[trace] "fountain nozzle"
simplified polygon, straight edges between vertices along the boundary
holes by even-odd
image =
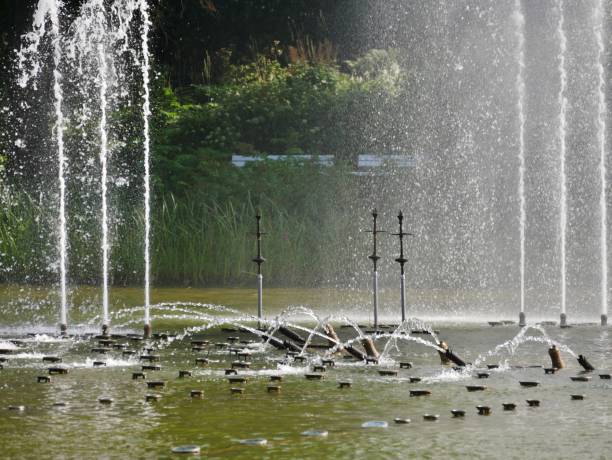
[[[109,334],[109,325],[107,324],[103,324],[102,327],[102,335],[104,336],[108,336]]]
[[[146,340],[147,339],[151,337],[152,333],[152,327],[151,323],[147,323],[144,325],[143,336]]]
[[[60,333],[62,336],[66,336],[67,334],[67,324],[63,323],[59,325]]]
[[[567,316],[565,313],[561,313],[560,316],[560,327],[567,327]]]
[[[550,359],[551,359],[552,367],[556,369],[562,369],[566,366],[565,365],[561,357],[559,347],[558,349],[554,343],[549,349],[548,352]]]
[[[607,326],[607,323],[608,319],[606,314],[602,314],[601,317],[601,326]]]
[[[590,372],[595,370],[595,368],[587,359],[584,355],[579,355],[578,360],[577,358],[578,363],[582,366],[585,371]]]
[[[519,327],[525,327],[526,325],[526,316],[524,312],[520,312],[519,315]]]

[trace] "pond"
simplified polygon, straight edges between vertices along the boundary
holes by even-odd
[[[68,331],[75,334],[63,339],[42,328],[19,320],[17,311],[3,309],[1,355],[6,360],[0,373],[0,445],[5,458],[168,458],[176,456],[170,449],[184,445],[199,445],[201,458],[527,458],[537,449],[541,458],[579,458],[596,451],[603,459],[609,444],[606,434],[612,426],[611,380],[604,379],[610,356],[611,342],[608,329],[584,324],[565,329],[551,326],[521,329],[512,324],[492,327],[485,323],[434,322],[434,336],[421,331],[428,326],[413,320],[403,329],[415,331],[390,337],[396,326],[384,327],[382,336],[338,316],[331,319],[342,343],[358,337],[360,332],[374,339],[381,361],[369,365],[323,347],[327,340],[315,334],[311,341],[321,348],[306,348],[303,359],[269,345],[263,347],[256,321],[248,317],[257,296],[250,290],[159,290],[153,295],[155,304],[174,299],[171,306],[152,310],[156,332],[167,334],[148,341],[137,340],[139,309],[129,305],[114,313],[110,340],[94,336],[99,332],[89,308],[81,309],[81,324]],[[278,290],[267,293],[269,315],[279,315],[290,301],[311,304],[334,296],[329,292]],[[310,317],[305,308],[277,317],[299,335],[306,336],[325,315]],[[457,355],[472,364],[463,369],[441,364],[435,338],[446,341]],[[549,343],[558,343],[567,368],[547,375],[543,369],[552,365],[547,353]],[[44,319],[54,314],[46,309],[41,289],[36,308],[20,310]],[[598,370],[585,375],[572,353],[584,354]],[[114,298],[136,300],[141,291],[118,289]],[[233,367],[246,382],[230,382],[225,370]],[[66,375],[49,375],[50,366],[69,369]],[[489,416],[479,415],[477,406],[490,406]],[[60,363],[42,362],[45,356],[62,358]],[[504,411],[502,403],[516,403],[516,410]],[[426,396],[410,396],[413,390],[428,390]],[[526,400],[540,400],[539,407],[530,407]],[[538,382],[538,386],[524,387],[519,382]],[[466,386],[485,387],[482,391],[468,391]],[[586,381],[573,381],[571,377],[587,375]],[[466,411],[463,417],[453,416],[452,410]],[[432,421],[424,420],[426,414],[440,416]],[[50,383],[38,382],[42,376],[50,376]],[[321,375],[321,379],[306,379],[307,374]],[[399,367],[402,362],[411,362],[412,368]],[[132,377],[139,372],[146,374],[144,379]],[[584,395],[584,399],[573,400],[571,395]],[[269,322],[269,333],[277,323]],[[81,291],[82,299],[92,292]],[[342,389],[339,382],[351,382]]]

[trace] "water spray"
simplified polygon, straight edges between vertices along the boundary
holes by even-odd
[[[406,321],[405,293],[405,271],[404,266],[407,260],[404,256],[403,245],[403,236],[414,236],[409,233],[405,233],[403,230],[403,214],[401,210],[398,215],[399,227],[399,233],[391,234],[395,236],[399,236],[400,246],[400,253],[399,257],[394,260],[400,264],[401,271],[400,282],[400,295],[401,317],[402,322]]]
[[[601,282],[600,286],[601,296],[601,326],[607,326],[608,302],[608,264],[607,260],[608,254],[607,237],[608,239],[607,204],[608,200],[607,193],[606,137],[606,115],[607,111],[606,96],[606,80],[604,67],[606,54],[605,45],[604,29],[605,23],[605,14],[603,0],[598,0],[595,14],[598,26],[594,27],[598,52],[597,62],[598,86],[598,123],[597,140],[600,157],[599,171],[600,181],[600,197],[599,201],[600,213],[600,244]]]
[[[525,20],[521,6],[521,0],[515,0],[515,9],[514,18],[516,27],[517,47],[517,76],[516,80],[517,98],[517,107],[519,135],[518,157],[519,163],[519,180],[518,184],[519,204],[519,229],[520,251],[520,263],[519,267],[520,279],[520,296],[519,327],[526,327],[525,302],[525,240],[526,218],[525,175],[526,170],[525,159],[525,123],[526,119],[525,114],[525,82],[524,78],[525,60]]]
[[[261,270],[261,265],[265,262],[265,258],[262,257],[261,250],[261,237],[266,233],[261,232],[260,223],[261,219],[261,215],[258,213],[256,216],[256,232],[257,250],[257,254],[256,258],[252,259],[257,265],[257,276],[258,296],[257,315],[259,320],[258,327],[261,327],[261,321],[263,318],[263,276]]]
[[[145,287],[144,292],[144,337],[149,338],[152,333],[152,328],[150,316],[150,252],[151,202],[150,179],[150,125],[149,121],[151,113],[150,106],[150,63],[148,42],[150,23],[148,5],[146,0],[141,0],[139,6],[142,19],[141,43],[142,49],[142,70],[144,93],[143,104],[142,108],[144,132],[144,140],[143,144],[144,154],[144,208],[145,212],[144,233],[144,263],[145,267],[144,280]]]
[[[566,268],[566,249],[567,244],[566,240],[567,228],[567,187],[566,164],[566,142],[567,124],[566,115],[568,102],[566,93],[567,87],[566,53],[567,49],[567,40],[564,28],[564,4],[563,0],[558,0],[559,16],[557,27],[557,33],[559,40],[559,63],[558,67],[560,78],[560,86],[558,95],[559,111],[559,126],[558,130],[559,134],[560,152],[559,158],[560,162],[560,231],[561,297],[560,327],[567,327],[566,300],[566,283],[567,279]]]

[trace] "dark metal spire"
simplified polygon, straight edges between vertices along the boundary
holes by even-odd
[[[373,226],[372,230],[365,231],[372,234],[373,238],[373,254],[367,257],[372,260],[375,272],[377,269],[377,263],[380,258],[377,253],[377,234],[386,232],[383,230],[378,230],[377,225],[377,220],[378,214],[376,209],[373,209],[372,212],[373,222]]]
[[[413,236],[413,234],[404,232],[403,229],[403,214],[400,210],[398,215],[399,227],[399,233],[394,233],[393,236],[399,236],[400,246],[400,253],[399,257],[394,260],[400,264],[401,268],[401,274],[404,275],[404,266],[407,261],[404,255],[404,249],[403,236]]]
[[[265,262],[265,258],[262,257],[261,250],[261,237],[267,233],[262,232],[260,227],[261,215],[258,213],[256,216],[256,220],[257,224],[256,228],[257,250],[257,256],[251,261],[257,263],[258,269],[258,275],[261,274],[261,265]]]

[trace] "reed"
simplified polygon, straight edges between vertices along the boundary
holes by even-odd
[[[251,261],[255,254],[255,214],[260,211],[263,216],[263,229],[267,234],[264,238],[263,253],[268,261],[263,266],[266,283],[282,286],[311,286],[320,283],[330,267],[337,267],[339,254],[351,252],[338,247],[339,235],[346,231],[349,224],[340,214],[321,225],[321,215],[336,212],[314,196],[310,205],[298,210],[285,207],[270,199],[261,197],[256,201],[249,196],[240,201],[207,201],[198,196],[175,198],[171,193],[156,198],[152,220],[152,273],[155,284],[162,286],[177,286],[244,285],[253,281],[256,265]],[[0,242],[1,260],[0,281],[52,283],[56,281],[56,259],[54,209],[37,201],[26,193],[14,193],[0,211]],[[121,209],[121,217],[116,219],[112,232],[111,278],[114,285],[139,285],[143,278],[143,236],[144,218],[141,208]],[[72,222],[69,252],[69,279],[72,284],[96,284],[99,280],[99,252],[96,222],[85,222],[86,230],[75,228],[78,222]],[[78,210],[72,209],[71,215],[79,215]]]

